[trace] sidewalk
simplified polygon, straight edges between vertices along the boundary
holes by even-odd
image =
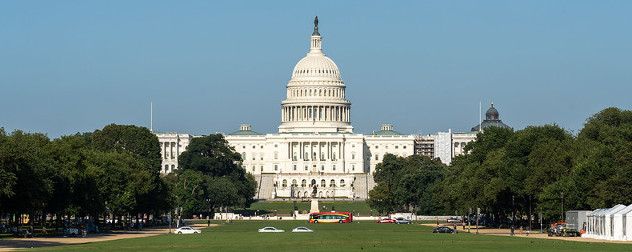
[[[166,227],[146,228],[141,231],[116,231],[108,233],[89,234],[88,236],[84,237],[42,237],[26,238],[4,239],[0,240],[0,251],[13,251],[19,249],[66,245],[106,241],[132,238],[153,236],[163,234],[167,234],[169,229],[167,225]],[[195,224],[190,226],[197,228],[202,228],[207,227],[207,224]],[[215,226],[217,224],[211,224],[211,226]],[[172,227],[172,232],[176,228]]]
[[[549,237],[545,229],[543,234],[539,234],[539,230],[532,230],[528,236],[525,230],[521,235],[518,228],[515,231],[515,237],[533,238],[546,239],[552,239],[570,241],[588,242],[603,243],[611,243],[632,244],[632,241],[613,241],[597,239],[577,237],[557,237],[555,236]],[[488,228],[479,228],[479,234],[487,235],[510,236],[510,229]],[[463,231],[462,226],[458,225],[457,226],[458,233],[467,233],[467,227]],[[469,233],[476,234],[476,229],[473,225]],[[435,227],[437,224],[420,224],[426,226]],[[453,227],[453,225],[440,225],[442,226]]]

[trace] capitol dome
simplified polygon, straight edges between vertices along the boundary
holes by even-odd
[[[330,58],[326,57],[324,53],[316,54],[308,54],[308,55],[299,61],[296,65],[292,73],[292,80],[305,79],[313,78],[315,77],[320,79],[325,78],[330,78],[334,80],[341,80],[340,72],[336,64]]]
[[[279,132],[328,132],[351,133],[353,128],[350,124],[350,103],[345,97],[346,86],[342,80],[338,66],[323,53],[321,45],[322,39],[318,30],[318,19],[314,21],[314,31],[310,39],[310,50],[305,57],[300,60],[293,69],[292,76],[286,87],[287,91],[287,99],[282,102],[282,122],[279,128]]]

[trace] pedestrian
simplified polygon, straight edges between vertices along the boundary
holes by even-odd
[[[210,218],[207,222],[207,226],[210,226]]]

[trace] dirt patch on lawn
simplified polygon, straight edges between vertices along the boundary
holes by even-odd
[[[22,249],[64,245],[88,243],[132,238],[153,236],[162,234],[166,234],[170,231],[168,227],[160,227],[156,228],[147,228],[142,231],[116,231],[108,233],[91,234],[85,237],[42,237],[26,238],[4,239],[0,240],[0,251],[12,251]],[[207,224],[194,224],[189,226],[196,228],[202,228],[207,227]],[[209,226],[216,226],[219,224],[212,224]]]
[[[533,230],[528,233],[524,231],[521,233],[519,229],[515,229],[515,237],[533,238],[550,239],[562,240],[571,241],[602,243],[613,243],[632,244],[632,241],[613,241],[597,239],[580,237],[549,237],[545,230],[542,230],[546,233],[540,234],[539,231],[541,230]],[[487,235],[510,236],[510,229],[490,228],[480,228],[479,226],[478,233]],[[465,230],[462,229],[462,226],[457,225],[458,233],[468,233],[467,226]],[[477,228],[473,227],[470,229],[470,233],[476,234],[476,229]],[[435,227],[435,224],[420,224],[426,226]],[[453,225],[440,225],[445,226],[453,228]]]

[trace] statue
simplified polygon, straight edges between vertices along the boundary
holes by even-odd
[[[318,18],[316,15],[314,22],[315,27],[317,28],[318,26]]]

